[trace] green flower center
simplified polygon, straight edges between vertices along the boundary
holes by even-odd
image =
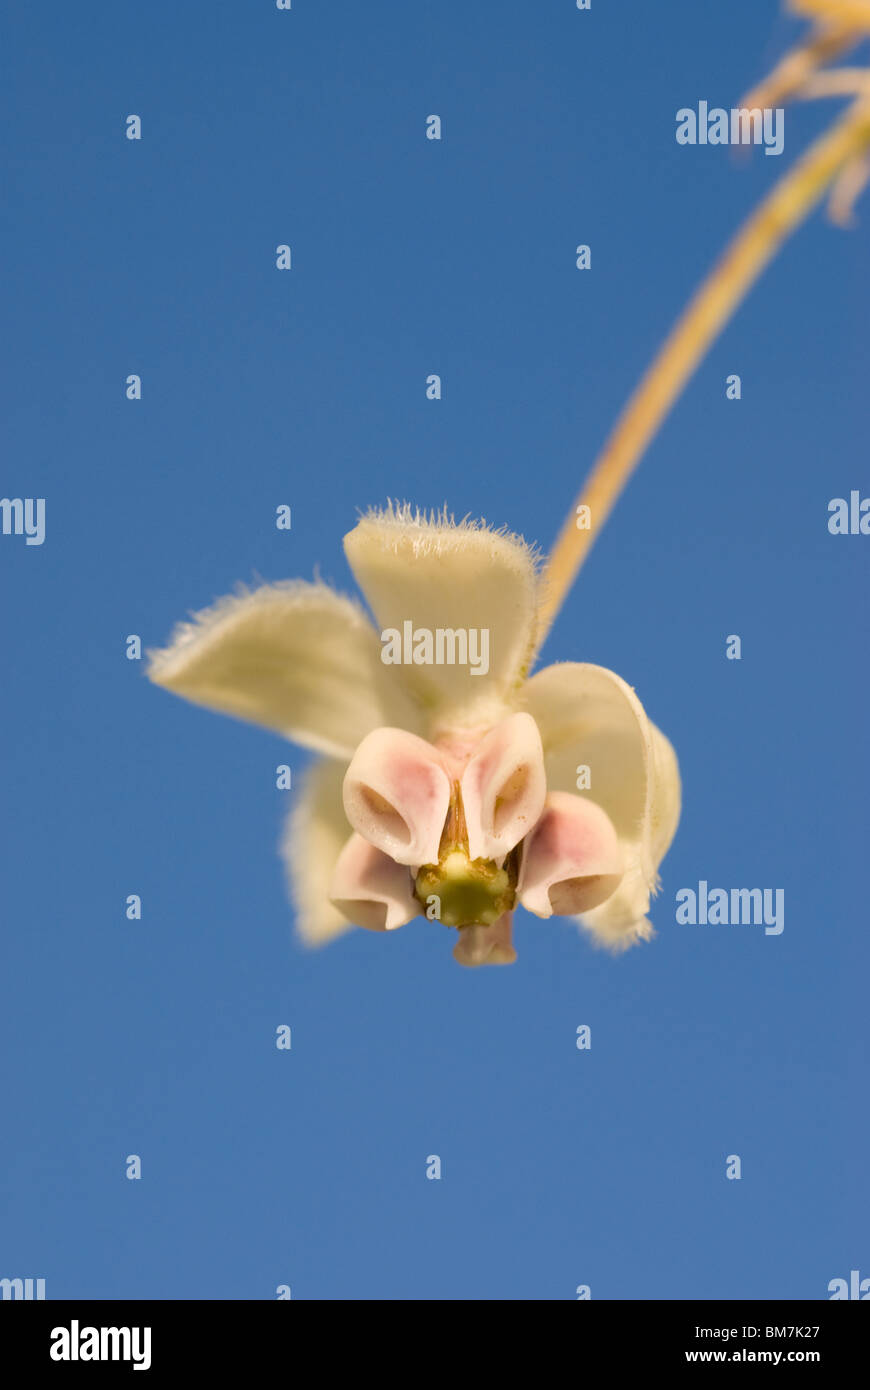
[[[516,905],[515,876],[512,884],[507,866],[500,870],[492,860],[478,859],[472,860],[460,849],[453,849],[436,865],[424,865],[418,873],[415,884],[415,894],[430,915],[450,927],[460,927],[478,924],[491,925]]]
[[[438,863],[422,865],[415,880],[415,894],[429,918],[441,921],[445,926],[459,928],[475,925],[492,926],[502,915],[515,907],[518,860],[517,851],[511,851],[500,870],[492,859],[469,859],[467,830],[459,786],[456,782],[452,790],[450,807],[441,840]]]

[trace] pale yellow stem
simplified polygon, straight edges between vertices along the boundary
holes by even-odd
[[[857,157],[845,165],[836,178],[831,191],[828,208],[828,214],[833,223],[845,228],[854,224],[853,212],[855,203],[870,181],[870,155],[865,154]]]
[[[828,21],[833,20],[854,24],[859,27],[870,28],[870,3],[866,0],[790,0],[789,8],[796,14]]]
[[[870,92],[870,68],[842,68],[816,73],[808,77],[802,86],[794,95],[800,99],[814,99],[827,97],[852,96]]]
[[[809,213],[843,165],[870,145],[870,102],[862,100],[853,104],[828,133],[819,138],[772,190],[746,222],[690,302],[618,420],[559,535],[547,565],[539,618],[538,643],[540,647],[581,565],[644,450],[704,354],[782,243]],[[577,507],[588,506],[592,517],[589,529],[577,528]]]
[[[740,103],[741,107],[775,107],[787,99],[804,84],[820,65],[840,55],[860,42],[863,36],[851,25],[840,24],[821,26],[810,39],[796,47],[784,56],[770,75],[744,96]]]

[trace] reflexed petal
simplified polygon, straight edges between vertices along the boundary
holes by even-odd
[[[454,523],[444,515],[429,519],[405,506],[367,514],[345,539],[346,556],[374,614],[379,632],[411,630],[446,633],[442,664],[402,664],[395,672],[425,706],[431,722],[430,733],[460,725],[472,726],[495,722],[506,710],[505,701],[514,694],[533,647],[537,586],[536,560],[533,551],[518,537],[487,529],[482,523]],[[470,641],[463,665],[462,640]],[[480,645],[471,649],[472,632]]]
[[[648,937],[652,928],[644,921],[651,893],[658,887],[658,867],[671,843],[679,819],[681,795],[676,755],[666,737],[649,721],[633,689],[612,672],[594,665],[566,663],[547,667],[526,683],[524,703],[538,724],[543,742],[548,786],[593,800],[608,814],[616,830],[625,867],[624,881],[608,901],[585,915],[583,924],[606,945],[619,945]],[[577,787],[578,768],[589,767],[590,787]]]
[[[501,866],[505,857],[532,829],[543,811],[546,794],[546,783],[540,734],[534,721],[527,713],[517,713],[503,720],[483,738],[463,773],[460,784],[468,831],[470,859],[491,859]]]
[[[658,876],[651,886],[644,874],[639,855],[614,894],[602,905],[583,916],[580,925],[591,934],[599,944],[618,951],[654,936],[653,926],[645,917],[649,910],[651,893],[658,889]],[[680,816],[681,786],[676,755],[670,742],[654,725],[650,724],[654,784],[653,807],[650,817],[650,853],[653,864],[658,867],[672,842]]]
[[[598,907],[586,912],[578,918],[579,926],[594,939],[594,943],[619,953],[642,941],[649,941],[655,934],[652,924],[646,916],[650,903],[650,890],[641,876],[639,869],[636,865],[633,872],[626,875],[614,894]]]
[[[441,759],[433,747],[417,736],[400,729],[385,728],[374,731],[363,740],[352,759],[344,781],[343,800],[347,818],[353,828],[369,842],[401,864],[411,866],[437,862],[440,842],[450,803],[450,781]]]
[[[329,892],[336,863],[348,837],[349,828],[342,804],[342,786],[345,764],[329,759],[317,760],[305,775],[298,790],[294,784],[294,807],[287,820],[281,848],[296,914],[296,930],[309,944],[321,944],[351,929],[351,923],[329,901]]]
[[[605,812],[592,801],[565,792],[552,792],[548,797],[544,813],[524,847],[518,891],[521,904],[539,917],[548,918],[552,915],[572,915],[593,909],[612,895],[621,880],[620,854],[615,830]]]
[[[336,756],[350,757],[357,744],[371,729],[388,724],[417,728],[420,716],[398,680],[380,661],[380,642],[358,605],[321,584],[297,582],[269,586],[226,598],[178,627],[168,648],[150,653],[149,677],[155,682],[194,703],[274,729],[304,746]]]
[[[468,966],[476,966],[484,964],[508,964],[516,962],[517,954],[513,947],[511,930],[512,914],[506,913],[490,926],[472,926],[460,928],[460,942],[454,947],[453,956],[458,963]]]
[[[414,895],[410,869],[398,864],[356,833],[348,840],[339,856],[332,879],[330,897],[332,903],[356,925],[373,930],[392,930],[404,925],[423,910]]]

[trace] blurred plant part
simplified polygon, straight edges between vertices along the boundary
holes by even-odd
[[[539,644],[543,641],[582,564],[643,453],[710,346],[781,245],[829,191],[829,216],[842,227],[851,223],[854,204],[870,178],[870,67],[829,68],[825,66],[870,37],[870,0],[789,0],[788,9],[813,21],[813,29],[740,104],[745,107],[768,108],[788,100],[849,96],[852,103],[781,179],[741,227],[683,312],[616,422],[556,540],[544,575],[545,591],[540,617]],[[580,508],[588,508],[589,525],[582,529],[574,522]]]

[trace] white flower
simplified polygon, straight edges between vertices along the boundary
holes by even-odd
[[[151,654],[150,679],[196,703],[266,726],[325,756],[313,766],[287,826],[284,849],[300,932],[308,942],[324,942],[354,925],[390,931],[417,917],[460,929],[454,956],[464,964],[512,962],[511,913],[518,902],[538,916],[573,915],[597,940],[618,950],[652,934],[646,911],[679,818],[680,786],[676,757],[667,739],[649,722],[632,688],[609,670],[589,664],[559,663],[526,678],[534,654],[540,590],[536,556],[520,538],[476,524],[391,507],[366,515],[344,540],[347,558],[377,622],[374,628],[358,604],[319,583],[285,582],[224,599],[179,628],[169,648]],[[455,643],[442,663],[426,660],[424,648],[410,664],[383,664],[381,634],[406,630],[415,632],[487,633],[487,666],[459,662]],[[590,768],[589,787],[578,776],[580,766]]]

